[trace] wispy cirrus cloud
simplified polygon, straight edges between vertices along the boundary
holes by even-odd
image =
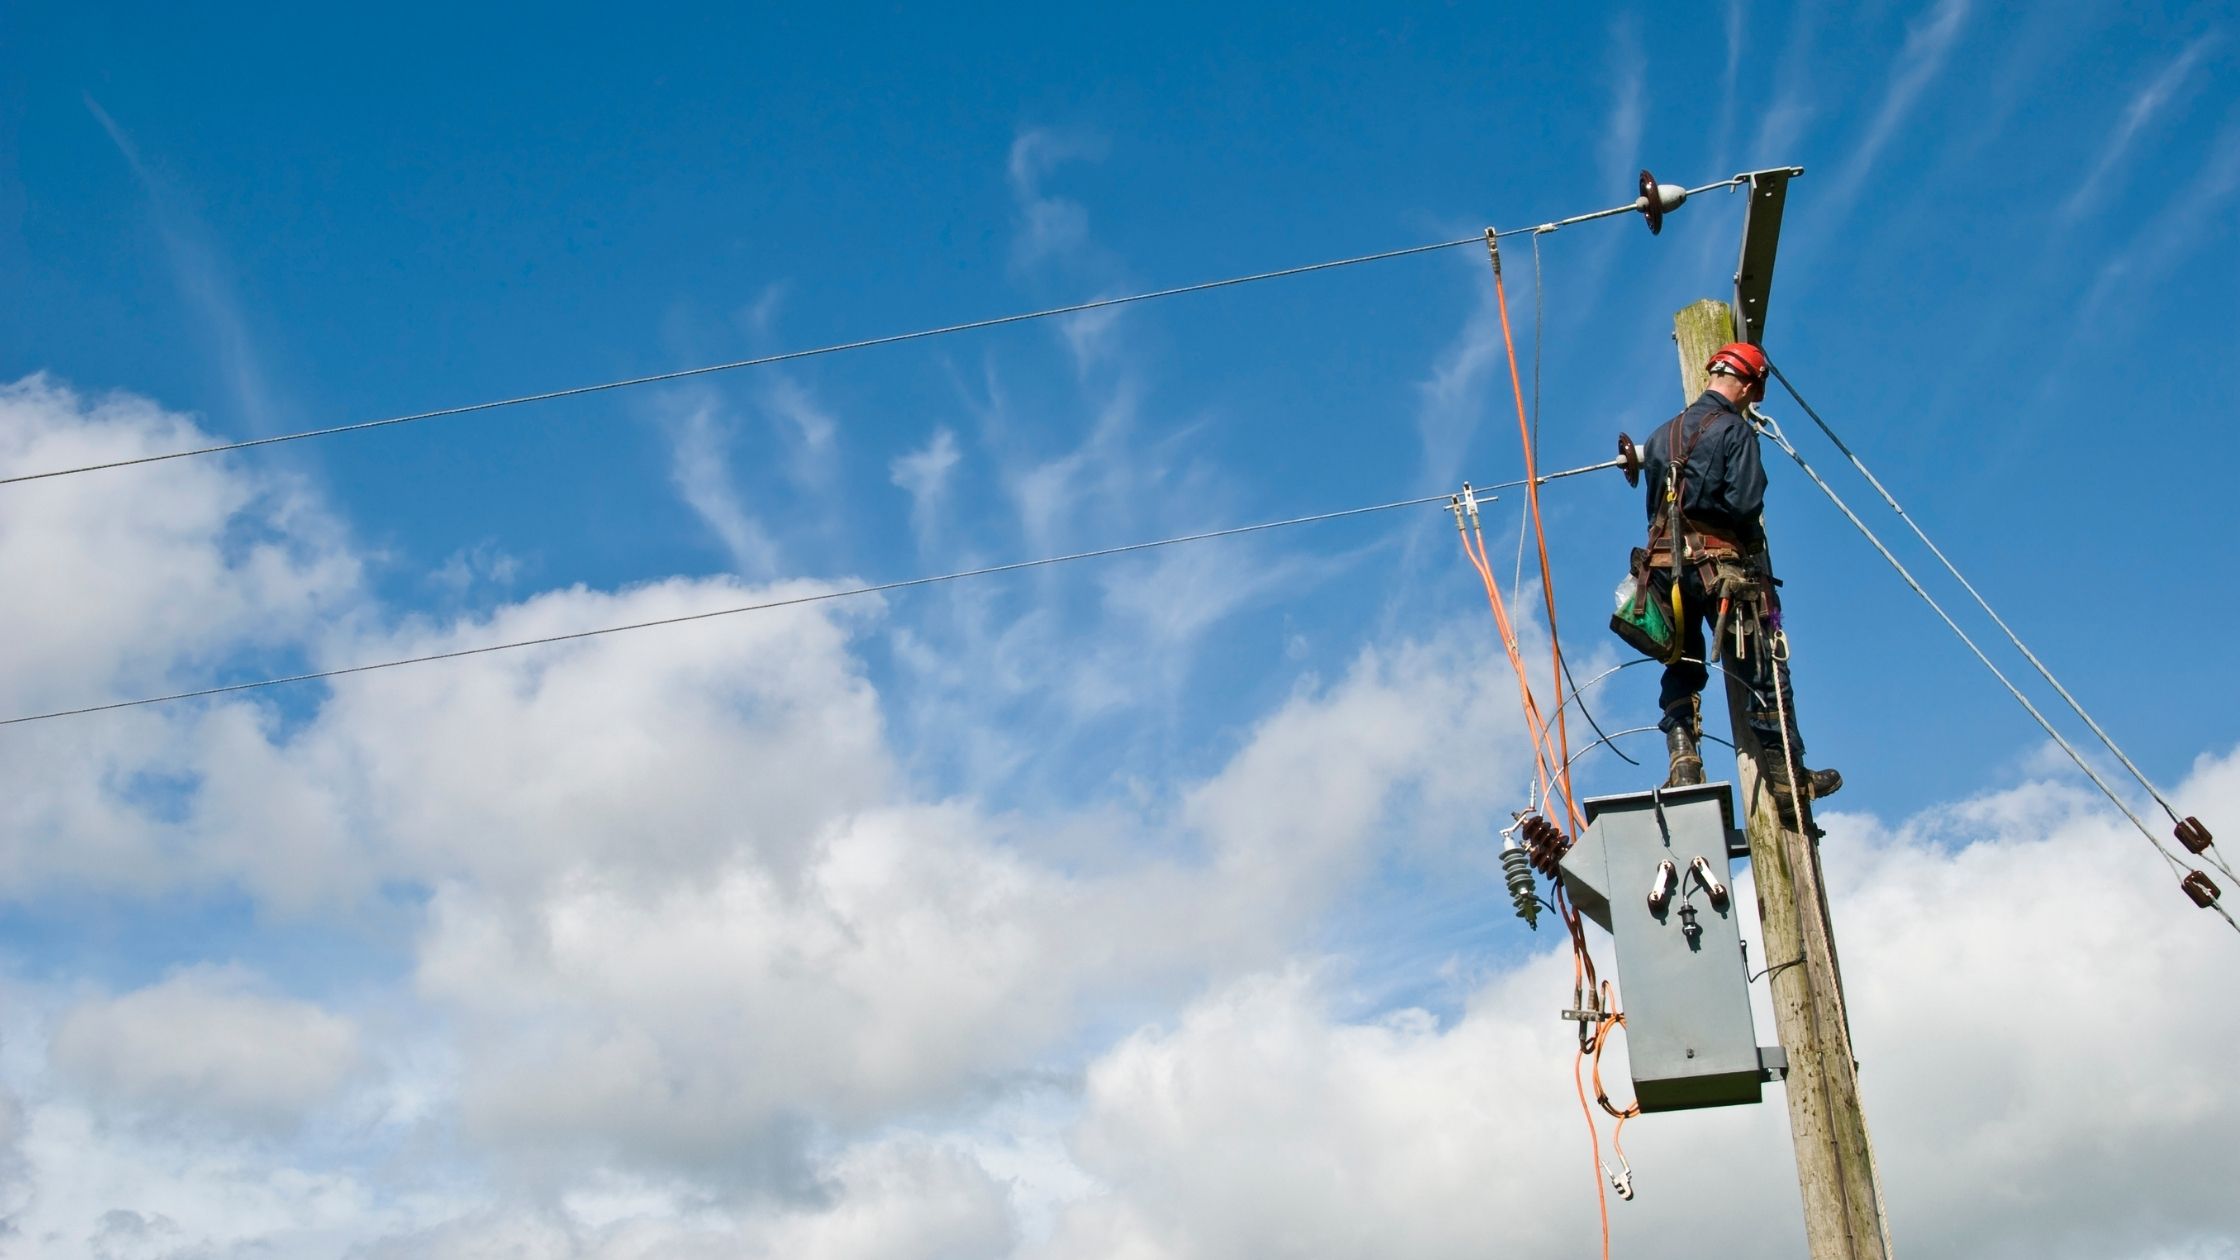
[[[1043,127],[1025,129],[1015,137],[1008,156],[1007,175],[1020,225],[1012,248],[1013,263],[1023,269],[1081,249],[1088,244],[1088,212],[1078,201],[1046,191],[1044,182],[1059,167],[1071,161],[1100,157],[1105,149],[1102,140],[1088,134]]]
[[[1613,23],[1610,36],[1610,110],[1598,149],[1598,168],[1606,181],[1619,181],[1637,169],[1646,109],[1646,66],[1637,23],[1629,15]]]
[[[2162,279],[2184,258],[2214,234],[2229,230],[2231,198],[2240,190],[2240,111],[2234,111],[2205,146],[2196,176],[2170,197],[2160,210],[2147,217],[2129,240],[2102,264],[2079,308],[2080,319],[2072,334],[2073,340],[2083,338],[2091,322],[2104,319],[2105,306],[2119,288],[2146,286]]]
[[[1939,0],[1927,14],[1909,28],[1903,46],[1898,53],[1881,102],[1861,138],[1844,165],[1831,200],[1838,207],[1851,204],[1876,166],[1883,152],[1911,116],[1922,96],[1942,71],[1960,37],[1972,10],[1972,0]]]
[[[703,392],[687,399],[670,417],[672,482],[689,507],[722,543],[738,574],[755,579],[774,577],[781,571],[782,556],[776,542],[763,522],[747,508],[729,473],[730,430],[713,395]]]
[[[818,491],[828,488],[836,474],[838,421],[807,386],[782,373],[773,375],[759,396],[763,408],[772,418],[788,451],[787,474],[801,490]]]
[[[1730,166],[1740,89],[1740,73],[1746,45],[1747,25],[1747,0],[1726,0],[1723,12],[1723,35],[1726,54],[1722,83],[1715,166],[1722,170]]]
[[[2217,33],[2210,32],[2196,38],[2167,63],[2131,99],[2090,170],[2061,208],[2061,216],[2066,222],[2078,219],[2101,198],[2110,175],[2123,163],[2142,134],[2186,86],[2206,52],[2218,41]]]
[[[128,165],[148,198],[152,219],[178,290],[195,314],[199,332],[208,339],[232,402],[252,431],[270,431],[277,411],[265,367],[220,255],[207,232],[180,203],[178,196],[153,174],[130,137],[94,97],[86,93],[82,101]]]
[[[1595,187],[1599,197],[1611,189],[1631,190],[1644,159],[1641,150],[1647,110],[1647,67],[1638,24],[1629,14],[1610,23],[1603,65],[1606,70],[1607,111],[1595,132],[1597,139],[1594,150]],[[1586,319],[1598,307],[1620,246],[1617,233],[1599,232],[1578,239],[1579,267],[1564,288],[1569,299],[1565,318],[1573,322]],[[1516,238],[1503,256],[1525,259],[1531,242]],[[1519,287],[1512,278],[1511,289]]]
[[[954,431],[946,426],[937,427],[925,446],[896,457],[889,462],[890,481],[911,497],[913,530],[921,550],[929,549],[936,539],[941,513],[947,501],[952,476],[962,458]]]

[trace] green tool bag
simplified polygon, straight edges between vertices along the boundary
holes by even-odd
[[[1668,608],[1654,596],[1645,550],[1636,547],[1632,554],[1630,571],[1615,591],[1615,608],[1609,626],[1617,636],[1651,659],[1668,662],[1675,658],[1679,645],[1679,628],[1674,625]]]

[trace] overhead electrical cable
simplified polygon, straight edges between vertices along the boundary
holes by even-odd
[[[723,362],[549,390],[381,418],[127,458],[10,475],[0,478],[5,485],[236,451],[396,426],[752,368],[1005,326],[1424,254],[1474,244],[1486,238],[1482,233],[1355,256],[980,319]],[[1535,233],[1634,212],[1637,202],[1496,234]],[[1747,183],[1749,172],[1687,190],[1688,195]]]
[[[2016,649],[2163,810],[2174,825],[2184,826],[2185,820],[2166,797],[2000,615],[1881,482],[1774,363],[1768,365],[1787,392],[1955,580],[1964,589]],[[2229,877],[2233,870],[2211,849],[2206,853]]]
[[[1776,443],[1884,558],[1918,597],[1922,599],[2060,748],[2138,830],[2182,881],[2193,871],[2185,865],[2029,699],[1989,657],[1872,530],[1794,448],[1776,422],[1762,412],[1757,412],[1758,430]],[[2240,924],[2218,901],[2205,902],[2239,932]]]
[[[1453,495],[1441,493],[1366,506],[1301,516],[875,584],[864,585],[611,626],[295,674],[0,719],[0,727],[227,694],[563,642],[939,584],[1359,516],[1450,500]],[[1549,481],[1616,466],[1616,460],[1548,474],[1539,480]],[[1523,485],[1522,479],[1498,484],[1503,488]]]

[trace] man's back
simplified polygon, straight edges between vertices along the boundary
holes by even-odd
[[[1687,446],[1681,506],[1684,516],[1732,534],[1745,545],[1755,545],[1762,537],[1762,512],[1766,483],[1755,434],[1732,403],[1715,391],[1708,390],[1680,416],[1679,427]],[[1674,424],[1667,423],[1649,435],[1644,447],[1647,516],[1652,525],[1664,517],[1666,478],[1675,439]]]

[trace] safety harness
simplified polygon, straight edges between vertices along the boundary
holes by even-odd
[[[1763,651],[1767,614],[1772,606],[1769,581],[1748,558],[1731,531],[1683,513],[1690,455],[1715,412],[1707,412],[1692,426],[1687,425],[1685,409],[1667,422],[1668,444],[1664,512],[1650,523],[1647,548],[1636,548],[1631,561],[1636,598],[1613,619],[1613,628],[1646,654],[1667,664],[1679,663],[1685,653],[1684,573],[1692,565],[1703,589],[1719,606],[1708,654],[1711,660],[1721,659],[1731,630],[1736,654],[1747,658],[1754,644]],[[1664,618],[1648,616],[1652,574],[1660,569],[1668,573],[1669,626],[1655,625]]]

